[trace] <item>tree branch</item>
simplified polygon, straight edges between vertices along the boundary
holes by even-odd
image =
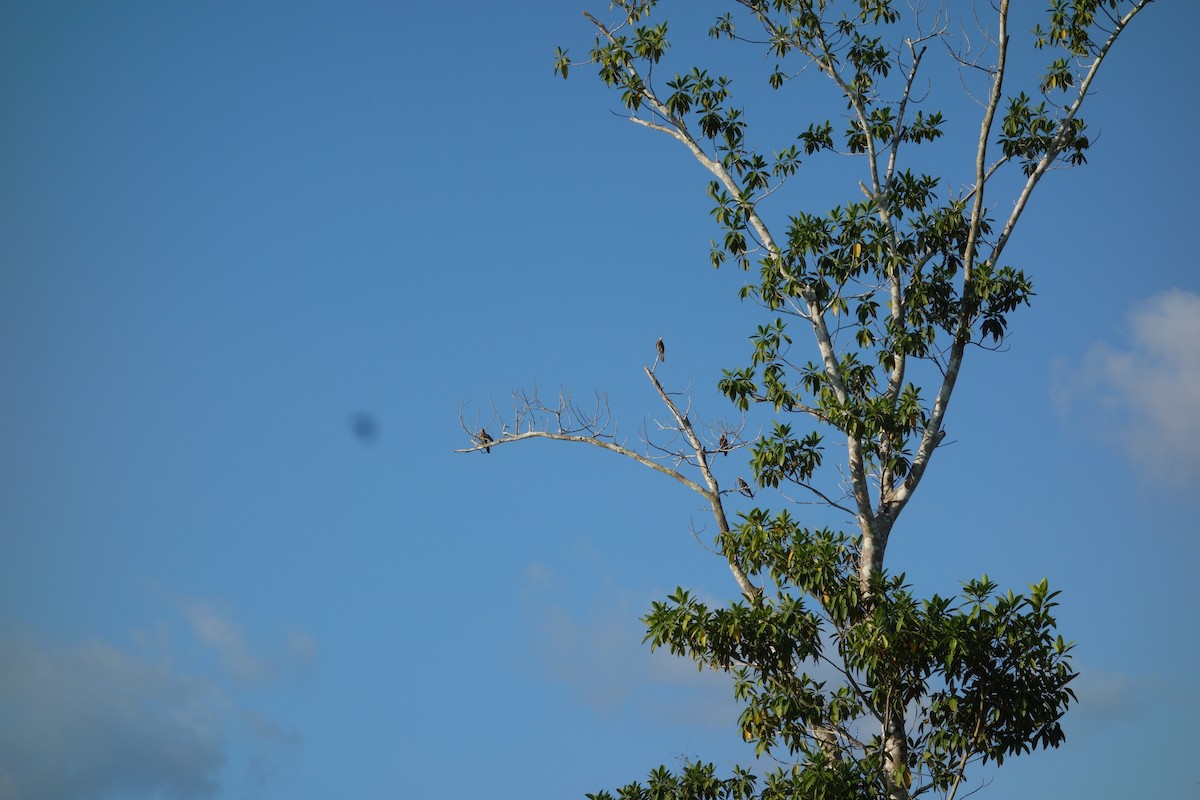
[[[993,250],[993,258],[997,259],[1006,245],[1036,185],[1051,167],[1068,143],[1069,124],[1076,116],[1102,63],[1121,32],[1152,0],[1140,0],[1129,12],[1115,22],[1114,29],[1099,50],[1080,84],[1078,94],[1060,122],[1054,139],[1028,178],[1000,235]]]
[[[701,473],[703,484],[696,482],[681,472],[615,441],[605,433],[609,420],[606,412],[599,408],[589,416],[578,409],[568,395],[560,395],[557,406],[547,406],[538,399],[536,389],[531,393],[514,393],[515,409],[511,432],[506,425],[495,437],[482,428],[476,432],[464,420],[460,408],[460,424],[472,441],[472,446],[455,450],[460,453],[483,451],[490,452],[492,448],[530,439],[544,439],[590,445],[614,452],[673,479],[705,498],[716,522],[721,543],[731,541],[731,531],[723,505],[722,490],[708,463],[709,452],[700,439],[687,415],[681,411],[665,390],[651,367],[644,367],[645,372],[655,390],[674,418],[678,430],[687,442],[691,453],[674,452],[670,454],[677,462],[695,464]],[[722,553],[741,592],[752,602],[759,603],[763,590],[752,583],[741,567],[734,553],[727,548]],[[728,452],[728,445],[716,452]]]

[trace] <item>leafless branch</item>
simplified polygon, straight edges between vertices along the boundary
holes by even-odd
[[[727,452],[743,443],[728,441],[731,431],[740,439],[741,427],[723,427],[716,451],[710,450],[697,433],[685,407],[682,411],[654,373],[664,351],[660,348],[654,367],[645,367],[644,371],[662,402],[668,409],[675,424],[660,426],[682,437],[681,446],[674,450],[657,448],[675,462],[672,466],[665,465],[661,457],[656,458],[630,448],[616,438],[606,396],[597,394],[595,408],[586,411],[576,404],[568,391],[561,391],[556,402],[548,404],[541,400],[536,389],[513,392],[514,407],[512,417],[494,432],[467,422],[460,406],[460,425],[473,444],[455,451],[463,453],[482,451],[489,453],[493,448],[531,439],[543,439],[591,445],[616,453],[675,480],[705,498],[718,528],[718,542],[731,541],[731,531],[723,503],[723,493],[709,463],[710,454]],[[729,549],[724,555],[734,578],[743,594],[753,602],[759,602],[763,590],[754,585],[742,569],[733,550]],[[701,482],[690,478],[678,468],[685,464],[700,470]],[[646,446],[652,447],[648,436]]]

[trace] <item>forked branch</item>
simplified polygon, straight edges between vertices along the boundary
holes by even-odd
[[[674,424],[667,426],[683,438],[687,448],[669,452],[673,466],[630,448],[609,432],[611,420],[604,397],[598,397],[595,410],[587,413],[574,403],[569,393],[562,392],[554,405],[547,405],[539,398],[536,390],[514,392],[514,411],[510,422],[506,422],[494,433],[476,424],[468,424],[460,407],[460,426],[473,442],[472,446],[455,450],[461,453],[483,451],[490,454],[492,448],[528,439],[546,439],[592,445],[629,458],[644,466],[670,477],[704,497],[714,518],[721,542],[731,541],[728,518],[723,505],[723,495],[730,490],[722,490],[709,464],[709,457],[733,448],[723,432],[717,450],[709,450],[701,439],[688,415],[680,409],[658,379],[652,367],[645,367],[644,371],[658,395],[670,412]],[[752,583],[741,567],[732,550],[723,553],[741,593],[752,602],[758,602],[763,590]],[[679,471],[682,464],[694,464],[700,472],[701,483]]]

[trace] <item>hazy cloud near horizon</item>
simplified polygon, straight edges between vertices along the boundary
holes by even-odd
[[[1154,478],[1180,485],[1200,483],[1200,345],[1200,295],[1174,288],[1141,301],[1130,310],[1126,320],[1124,341],[1117,345],[1098,341],[1089,349],[1078,366],[1063,365],[1052,391],[1060,412],[1085,425],[1098,438],[1121,447]]]
[[[51,645],[25,633],[0,633],[0,800],[42,797],[70,800],[107,796],[150,796],[178,800],[203,800],[220,795],[231,739],[242,736],[253,742],[252,779],[270,772],[265,763],[281,748],[296,746],[300,736],[242,704],[230,684],[275,674],[269,665],[287,658],[311,657],[312,640],[293,637],[286,655],[267,660],[255,654],[233,621],[194,601],[182,608],[200,643],[217,651],[224,672],[211,677],[185,663],[185,648],[169,648],[164,630],[147,635],[134,633],[130,647],[96,639],[73,645]]]
[[[225,720],[232,702],[212,680],[178,671],[167,657],[147,659],[99,640],[70,648],[46,647],[27,638],[0,640],[0,709],[4,710],[5,724],[0,725],[0,800],[16,800],[29,797],[82,798],[125,792],[187,799],[213,798],[219,789],[218,778],[226,760]]]

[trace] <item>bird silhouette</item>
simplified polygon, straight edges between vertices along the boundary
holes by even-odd
[[[729,443],[726,434],[722,433],[719,440],[719,451],[722,452],[727,456],[728,455]]]
[[[739,476],[737,483],[738,483],[738,491],[746,497],[753,497],[754,495],[749,485]]]
[[[490,447],[486,446],[495,440],[488,434],[485,428],[481,428],[478,434],[479,444],[483,445],[486,453],[490,453]]]
[[[665,347],[662,337],[657,340],[656,346],[658,358],[661,361],[665,363]]]

